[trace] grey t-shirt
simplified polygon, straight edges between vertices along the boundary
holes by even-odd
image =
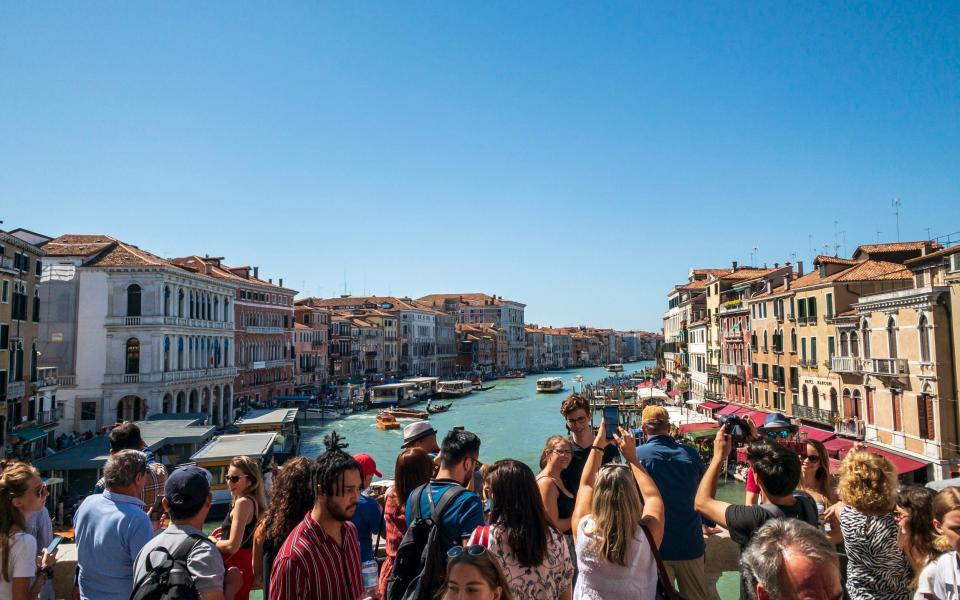
[[[138,555],[134,567],[134,586],[146,575],[146,556],[158,547],[163,547],[172,553],[184,540],[190,534],[200,535],[205,539],[196,543],[187,558],[187,568],[195,583],[197,591],[201,593],[223,590],[225,569],[221,555],[214,545],[201,530],[188,525],[171,523],[166,529],[157,535],[144,546]],[[150,561],[155,564],[163,560],[165,555],[157,552]]]

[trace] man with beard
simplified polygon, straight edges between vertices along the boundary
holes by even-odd
[[[347,446],[335,432],[323,439],[327,450],[317,458],[310,475],[315,494],[314,507],[291,533],[277,555],[271,574],[269,597],[274,600],[298,600],[321,597],[325,600],[355,600],[363,596],[359,542],[356,527],[350,522],[358,505],[362,488],[361,468],[354,458],[342,450]]]

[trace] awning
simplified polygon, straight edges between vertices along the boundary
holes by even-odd
[[[808,440],[809,439],[824,442],[833,438],[836,436],[835,432],[825,430],[805,425],[801,425],[798,431],[802,434],[806,434]]]
[[[726,415],[733,414],[741,410],[743,407],[736,405],[732,404],[728,404],[717,413],[717,415]]]
[[[762,427],[769,413],[762,411],[750,409],[745,409],[740,412],[736,415],[745,419],[748,415],[752,417],[753,423],[758,427]]]
[[[689,432],[706,430],[711,429],[716,430],[720,425],[713,423],[701,422],[703,423],[687,423],[679,425],[678,429],[680,434],[684,434]]]
[[[16,435],[24,442],[31,442],[46,436],[46,432],[36,427],[32,427],[16,432]]]
[[[666,392],[667,396],[671,398],[675,397],[681,393],[679,390],[671,390]]]
[[[711,438],[716,436],[717,429],[705,429],[701,430],[691,431],[684,434],[684,437],[690,440],[695,441],[706,438]]]
[[[716,409],[721,408],[725,406],[724,404],[711,401],[704,401],[700,406],[700,408],[709,409],[713,410]]]
[[[891,452],[872,446],[868,446],[869,451],[884,457],[891,461],[896,469],[899,476],[926,467],[929,463],[911,458]]]
[[[825,449],[831,454],[840,454],[844,453],[852,447],[853,443],[851,440],[843,438],[836,438],[824,442]]]

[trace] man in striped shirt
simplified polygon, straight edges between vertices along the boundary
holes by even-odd
[[[291,533],[277,555],[271,573],[269,593],[271,600],[358,600],[364,596],[359,545],[356,527],[350,522],[359,503],[362,481],[360,466],[351,456],[343,451],[342,437],[332,432],[325,440],[327,450],[317,458],[312,471],[312,481],[315,493],[314,507]]]

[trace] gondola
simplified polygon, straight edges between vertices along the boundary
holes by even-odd
[[[445,404],[432,404],[427,406],[427,410],[430,414],[434,414],[438,413],[445,412],[450,408],[452,403]]]

